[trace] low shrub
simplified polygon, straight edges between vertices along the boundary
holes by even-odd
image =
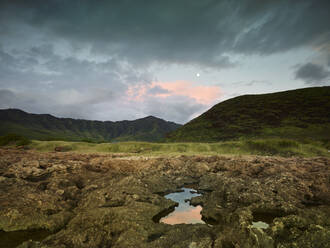
[[[12,145],[21,146],[25,146],[31,143],[31,141],[27,138],[23,136],[15,134],[8,134],[4,136],[1,136],[0,139],[0,146]]]
[[[322,146],[329,150],[330,148],[330,139],[323,139],[322,141],[321,139],[322,145]]]
[[[98,143],[98,142],[92,139],[86,138],[85,138],[81,140],[81,142],[92,143]]]
[[[298,147],[299,145],[299,143],[298,142],[293,140],[288,140],[284,139],[282,140],[278,140],[277,145],[278,146],[282,148],[289,148]]]

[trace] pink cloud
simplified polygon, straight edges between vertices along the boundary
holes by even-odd
[[[172,95],[186,96],[196,100],[198,103],[205,104],[209,104],[213,102],[218,99],[221,95],[221,91],[219,86],[213,86],[195,85],[191,82],[185,81],[176,81],[174,82],[154,82],[152,83],[152,87],[158,86],[168,91],[169,93],[162,94],[158,94],[157,96],[162,97],[166,97]]]
[[[139,102],[143,101],[145,96],[147,95],[147,90],[151,87],[146,85],[132,85],[134,86],[129,86],[127,92],[126,90],[126,95],[128,99],[128,100],[133,101],[139,101]]]
[[[129,100],[139,101],[143,101],[145,97],[159,97],[164,98],[172,96],[185,96],[193,99],[197,102],[201,104],[208,105],[213,103],[220,98],[222,94],[221,90],[219,86],[213,86],[197,85],[191,82],[185,81],[176,81],[172,82],[154,82],[150,85],[144,85],[130,86],[127,91],[126,94]],[[159,92],[154,93],[148,92],[155,88],[159,88],[164,90],[164,92]]]

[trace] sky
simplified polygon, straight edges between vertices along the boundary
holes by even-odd
[[[131,120],[151,115],[183,124],[203,113],[215,104],[238,95],[268,93],[307,87],[330,85],[330,0],[243,0],[239,1],[221,0],[75,0],[0,0],[0,109],[18,108],[31,113],[47,113],[60,117],[99,120]]]

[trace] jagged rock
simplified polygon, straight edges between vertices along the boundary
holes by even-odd
[[[33,229],[49,231],[49,236],[42,240],[26,240],[19,248],[96,247],[206,247],[245,247],[330,247],[330,208],[329,204],[330,174],[329,168],[330,160],[326,158],[235,157],[205,156],[184,156],[169,158],[135,158],[97,154],[57,153],[40,153],[29,150],[8,150],[0,149],[0,230],[8,232]],[[175,208],[176,203],[163,197],[165,194],[179,190],[183,185],[191,185],[203,195],[191,199],[190,204],[203,206],[202,215],[207,224],[183,225],[167,225],[158,222],[162,215]],[[270,226],[265,229],[260,229],[253,226],[251,221],[264,221]]]

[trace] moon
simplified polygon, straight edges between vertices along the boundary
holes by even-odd
[[[196,76],[199,77],[200,77],[200,73],[197,73]]]

